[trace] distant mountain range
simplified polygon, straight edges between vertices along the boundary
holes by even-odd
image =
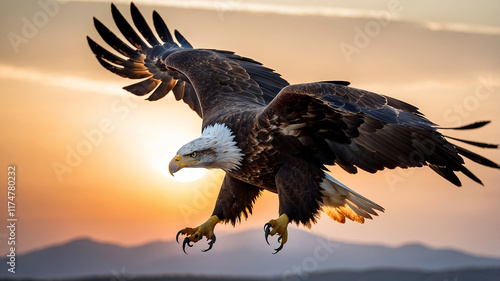
[[[273,277],[283,280],[303,280],[313,274],[335,270],[365,270],[377,268],[425,270],[455,270],[463,268],[500,268],[500,259],[476,256],[454,250],[442,249],[433,249],[417,244],[411,244],[398,247],[391,247],[376,245],[364,245],[331,241],[304,231],[291,228],[289,235],[290,239],[282,251],[276,255],[271,254],[277,245],[275,237],[269,246],[265,243],[263,230],[254,230],[232,234],[220,233],[212,251],[203,253],[199,250],[206,248],[206,241],[200,241],[192,248],[187,248],[188,256],[183,253],[180,245],[174,241],[164,242],[155,242],[133,247],[126,247],[108,243],[97,242],[89,239],[81,239],[35,251],[19,256],[16,261],[16,274],[9,273],[6,269],[0,271],[0,278],[8,277],[25,278],[68,278],[90,276],[109,276],[115,280],[133,280],[138,276],[179,275]],[[7,259],[3,258],[0,262],[6,268]]]
[[[58,281],[125,281],[129,280],[138,281],[236,281],[272,281],[295,280],[320,281],[423,281],[498,281],[500,276],[500,268],[484,268],[480,269],[473,268],[469,269],[450,270],[436,271],[428,271],[405,269],[383,269],[361,270],[337,270],[325,272],[313,273],[305,278],[295,277],[288,278],[276,277],[267,278],[261,277],[225,277],[195,276],[191,275],[179,276],[166,275],[156,276],[135,276],[129,275],[119,276],[115,275],[111,276],[94,276],[80,279],[58,279]],[[29,279],[25,281],[34,281]]]

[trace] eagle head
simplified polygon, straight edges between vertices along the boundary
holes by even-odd
[[[186,144],[179,149],[176,156],[172,159],[169,165],[169,170],[172,175],[176,172],[185,167],[214,169],[219,168],[227,172],[238,169],[241,165],[243,155],[235,140],[232,131],[224,124],[220,124],[216,124],[205,127],[200,137]]]

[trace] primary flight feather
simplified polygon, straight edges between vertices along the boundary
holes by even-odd
[[[287,225],[292,222],[310,227],[322,211],[338,222],[344,223],[346,218],[361,223],[385,209],[344,185],[327,173],[327,165],[338,165],[350,173],[356,173],[358,168],[373,173],[386,168],[405,168],[427,166],[458,187],[461,183],[455,172],[460,172],[482,185],[480,180],[464,166],[463,156],[483,165],[495,168],[499,165],[471,151],[449,142],[447,138],[486,148],[498,148],[494,145],[442,136],[436,125],[424,117],[415,106],[390,97],[350,87],[347,81],[333,81],[291,85],[273,70],[252,59],[238,56],[234,52],[208,49],[196,49],[176,30],[175,41],[165,23],[157,12],[153,12],[154,33],[135,5],[131,2],[131,14],[135,30],[115,6],[111,5],[112,17],[127,43],[123,41],[98,20],[94,18],[95,27],[102,38],[115,52],[110,52],[88,37],[89,46],[102,66],[112,72],[123,77],[142,80],[123,88],[135,95],[148,96],[146,100],[155,101],[172,92],[177,100],[182,100],[203,119],[201,136],[181,147],[168,167],[172,174],[183,168],[196,167],[225,170],[226,174],[211,217],[199,227],[182,229],[177,236],[184,234],[183,249],[204,237],[210,239],[208,251],[215,242],[214,226],[220,222],[236,223],[251,214],[253,204],[264,189],[278,194],[280,216],[264,225],[266,242],[269,235],[279,234],[277,253],[288,240]],[[478,122],[467,126],[447,129],[473,129],[481,127],[489,122]]]

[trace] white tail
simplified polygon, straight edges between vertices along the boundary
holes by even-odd
[[[372,219],[372,215],[379,216],[375,211],[376,210],[383,212],[384,208],[370,200],[357,193],[340,182],[328,174],[325,173],[325,177],[320,185],[323,190],[323,203],[322,210],[330,217],[337,222],[344,223],[346,218],[359,223],[364,223],[365,218],[368,219]]]

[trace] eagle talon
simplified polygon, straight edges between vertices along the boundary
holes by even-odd
[[[185,237],[185,239],[183,241],[182,248],[185,254],[187,254],[186,249],[185,251],[185,246],[188,245],[190,247],[194,246],[193,245],[189,243],[191,242],[189,238],[190,237]]]
[[[211,248],[212,250],[213,245],[216,241],[216,237],[215,234],[213,234],[210,239],[211,240],[208,244],[209,246],[210,247],[204,250],[202,250],[202,252],[206,252],[210,250]]]
[[[276,248],[274,253],[272,254],[276,254],[283,249],[284,244],[279,244],[281,245],[277,248]],[[281,240],[281,236],[278,240],[279,242]]]
[[[274,236],[275,234],[279,234],[279,236],[277,240],[280,244],[281,245],[277,248],[276,248],[274,253],[272,254],[275,254],[282,250],[284,245],[287,241],[288,235],[287,231],[287,227],[289,222],[289,218],[286,214],[282,214],[279,218],[271,220],[267,223],[264,225],[265,237],[266,242],[270,245],[268,238],[269,235]]]
[[[194,244],[200,240],[205,236],[208,240],[212,240],[208,243],[209,247],[201,251],[205,252],[211,249],[216,240],[215,234],[213,233],[215,225],[219,222],[219,218],[215,215],[211,216],[206,222],[195,228],[188,227],[181,230],[177,233],[176,237],[176,241],[179,243],[178,239],[180,235],[188,235],[184,239],[182,245],[182,249],[187,255],[186,249],[186,245],[192,248]]]
[[[182,231],[179,231],[176,235],[176,242],[179,244],[180,243],[178,239],[180,237],[178,236],[185,233],[181,230]]]
[[[268,245],[270,245],[269,241],[268,240],[268,236],[270,232],[270,230],[272,226],[270,223],[266,223],[264,226],[265,235],[265,239]]]

